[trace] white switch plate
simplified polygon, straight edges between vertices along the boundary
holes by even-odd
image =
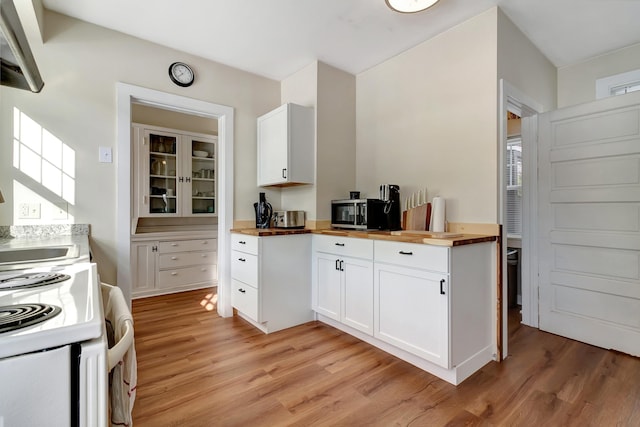
[[[104,163],[112,163],[112,151],[111,147],[99,147],[99,162]]]

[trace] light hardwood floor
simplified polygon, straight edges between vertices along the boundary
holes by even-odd
[[[510,329],[510,357],[501,363],[492,362],[457,387],[318,321],[268,335],[263,334],[239,318],[220,318],[215,311],[215,292],[209,289],[134,300],[135,342],[138,359],[138,384],[134,415],[134,426],[467,426],[484,425],[517,426],[640,426],[640,359],[577,342],[513,323]]]

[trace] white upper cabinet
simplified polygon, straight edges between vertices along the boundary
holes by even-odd
[[[213,216],[217,215],[216,190],[216,136],[189,134],[176,130],[133,124],[135,146],[134,155],[134,198],[137,217],[194,216]]]
[[[315,168],[314,131],[314,108],[289,103],[281,106],[257,119],[257,186],[286,186],[313,183]]]

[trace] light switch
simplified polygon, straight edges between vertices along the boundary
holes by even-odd
[[[112,163],[112,151],[111,147],[99,147],[99,162],[104,163]]]

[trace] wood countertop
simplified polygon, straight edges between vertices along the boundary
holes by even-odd
[[[333,236],[393,241],[451,247],[486,242],[494,241],[498,238],[492,235],[478,234],[454,233],[435,233],[431,232],[406,230],[398,231],[358,231],[335,229],[319,229],[315,230],[307,229],[280,229],[272,228],[266,229],[245,228],[241,229],[232,229],[231,233],[238,233],[256,236],[260,237],[265,236],[271,236],[301,234],[308,234],[308,233]]]

